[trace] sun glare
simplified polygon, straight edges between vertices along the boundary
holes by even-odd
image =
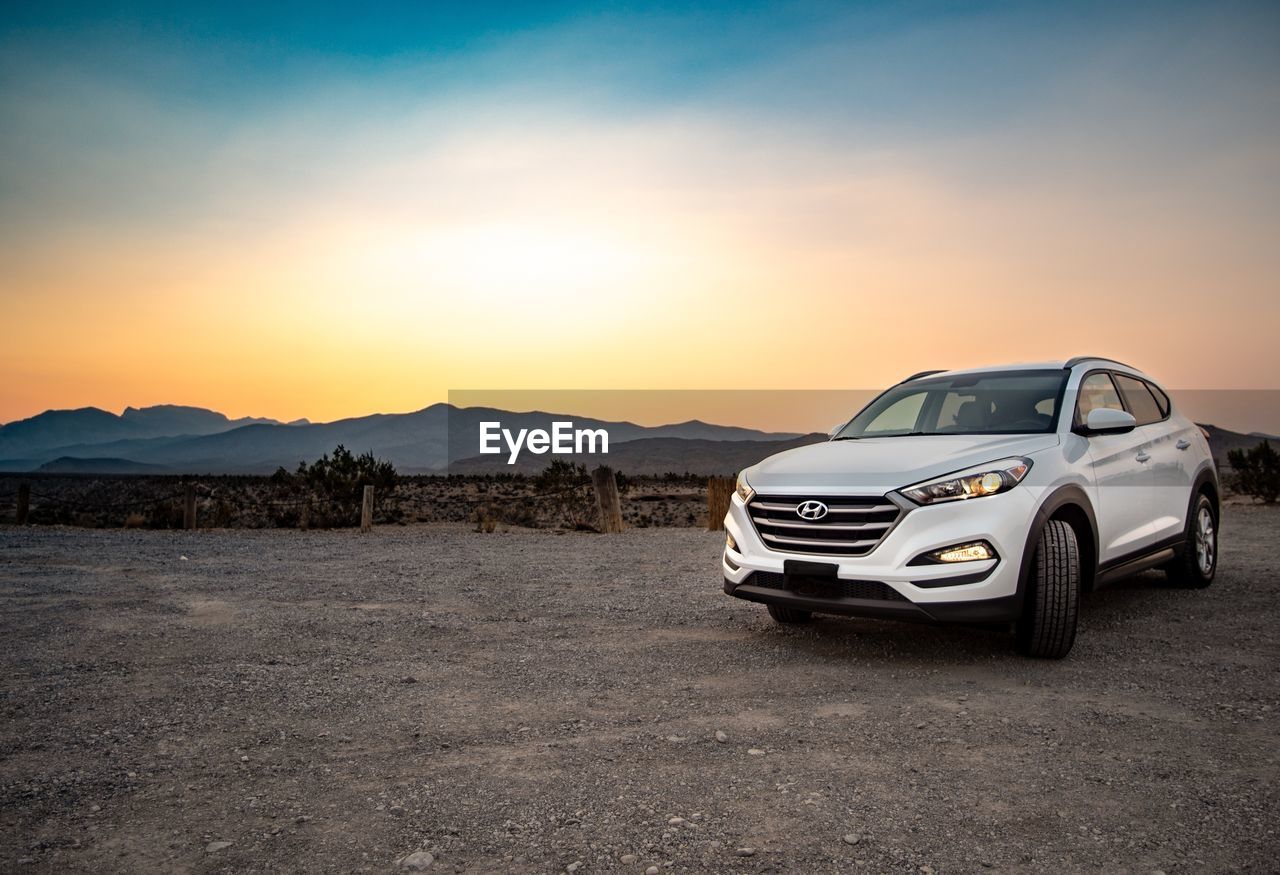
[[[647,270],[649,258],[637,246],[620,237],[581,227],[544,227],[535,222],[519,224],[480,224],[405,233],[387,243],[378,256],[386,276],[398,277],[401,283],[412,286],[429,285],[434,291],[486,302],[487,306],[515,305],[533,299],[575,304],[590,295],[603,295],[631,284]]]

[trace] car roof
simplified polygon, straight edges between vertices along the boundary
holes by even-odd
[[[1130,372],[1141,375],[1141,371],[1129,365],[1101,356],[1079,356],[1066,360],[1055,360],[1035,362],[1023,362],[992,365],[964,369],[924,371],[907,378],[904,382],[929,377],[954,376],[997,372],[1024,371],[1069,370],[1082,365],[1092,365]]]

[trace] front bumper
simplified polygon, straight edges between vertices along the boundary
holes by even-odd
[[[740,498],[735,495],[724,523],[738,550],[726,550],[721,560],[725,592],[738,598],[818,612],[943,622],[1004,622],[1016,619],[1020,608],[1019,578],[1029,528],[1035,515],[1037,491],[1025,485],[996,496],[909,509],[871,552],[859,558],[786,552],[767,547],[758,535]],[[812,595],[785,589],[780,583],[787,560],[834,564],[838,581],[864,581],[883,585],[888,591],[878,598],[860,598],[864,591],[846,595]],[[975,540],[985,540],[995,548],[997,559],[950,564],[909,565],[920,554]]]

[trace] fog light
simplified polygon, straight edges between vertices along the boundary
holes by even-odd
[[[726,541],[726,549],[738,552],[737,546],[731,534],[727,534]]]
[[[976,542],[972,543],[954,546],[929,554],[931,558],[938,562],[951,563],[987,560],[995,558],[995,553],[986,542]]]

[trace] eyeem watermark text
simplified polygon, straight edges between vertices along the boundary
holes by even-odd
[[[553,421],[550,432],[542,429],[520,429],[514,435],[510,429],[501,428],[501,422],[480,422],[480,454],[498,454],[504,452],[503,443],[509,455],[507,465],[514,465],[522,449],[540,455],[549,451],[556,454],[608,453],[608,433],[606,429],[574,429],[572,421]]]

